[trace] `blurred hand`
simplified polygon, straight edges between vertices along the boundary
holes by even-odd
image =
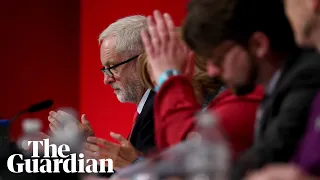
[[[51,137],[45,133],[41,132],[40,131],[39,136],[43,139],[49,139]]]
[[[56,112],[54,111],[50,111],[49,114],[48,119],[50,122],[49,126],[52,132],[55,133],[57,130],[58,129],[62,127],[61,123],[59,122],[62,122],[62,119],[67,119],[71,121],[75,121],[77,123],[79,130],[83,132],[86,136],[94,136],[94,133],[90,124],[88,120],[87,119],[85,114],[83,114],[81,118],[81,122],[71,115],[66,112],[60,110]]]
[[[294,165],[284,164],[277,164],[273,165],[267,166],[261,170],[251,173],[244,179],[247,180],[308,180],[312,179],[315,180],[319,180],[320,178],[313,177],[313,178],[304,173],[300,168]]]
[[[161,74],[165,71],[169,69],[175,69],[186,75],[193,75],[194,63],[194,53],[188,49],[186,45],[179,37],[179,33],[172,20],[169,14],[162,15],[157,9],[154,13],[154,17],[155,23],[150,15],[147,20],[148,22],[148,31],[142,31],[141,34],[142,39],[151,69],[154,79],[158,80]]]
[[[116,134],[111,132],[110,135],[111,137],[120,143],[120,144],[113,143],[101,138],[95,137],[89,137],[87,138],[87,142],[85,144],[85,154],[86,158],[95,159],[97,160],[102,159],[112,159],[113,161],[113,168],[116,170],[120,169],[129,165],[133,163],[134,159],[135,161],[139,155],[139,154],[129,141],[119,134]]]

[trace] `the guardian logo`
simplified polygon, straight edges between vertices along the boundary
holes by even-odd
[[[24,156],[21,154],[14,154],[9,157],[7,161],[7,166],[9,170],[13,173],[20,173],[24,172],[31,173],[59,173],[61,172],[60,168],[63,167],[63,172],[70,173],[113,173],[113,163],[112,159],[101,159],[98,161],[94,159],[84,159],[84,153],[79,153],[77,158],[77,153],[70,153],[70,147],[65,144],[61,145],[58,147],[54,144],[50,144],[49,139],[45,139],[42,141],[28,141],[27,144],[28,146],[32,145],[32,152],[31,159],[24,159]],[[43,155],[40,159],[39,150],[39,145],[43,146]],[[23,163],[13,163],[17,161],[17,160],[25,162]],[[109,169],[106,172],[106,166]],[[50,147],[52,152],[50,155]],[[16,169],[14,166],[15,164],[17,167]],[[57,159],[52,159],[56,157]],[[58,158],[63,158],[59,160]]]

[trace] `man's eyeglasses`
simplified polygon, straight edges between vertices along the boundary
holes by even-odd
[[[139,55],[137,55],[129,59],[117,64],[107,68],[106,67],[102,67],[100,70],[104,73],[105,73],[110,76],[112,76],[115,74],[111,71],[113,70],[117,67],[121,65],[129,62],[139,57]]]

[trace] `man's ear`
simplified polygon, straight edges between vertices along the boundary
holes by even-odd
[[[137,60],[140,61],[142,57],[142,54],[139,55]]]
[[[142,60],[142,54],[140,54],[135,61],[135,63],[134,63],[136,68],[138,69],[142,68],[140,67],[141,65],[140,61]]]
[[[264,33],[260,32],[255,32],[250,38],[248,44],[248,46],[249,52],[259,59],[264,58],[267,54],[270,49],[270,42],[268,38]]]

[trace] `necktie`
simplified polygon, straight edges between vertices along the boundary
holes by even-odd
[[[133,117],[133,127],[135,123],[139,114],[137,111],[136,111]]]
[[[138,116],[139,115],[137,111],[136,111],[133,117],[133,123],[131,131],[129,135],[128,140],[130,140],[134,127]]]

